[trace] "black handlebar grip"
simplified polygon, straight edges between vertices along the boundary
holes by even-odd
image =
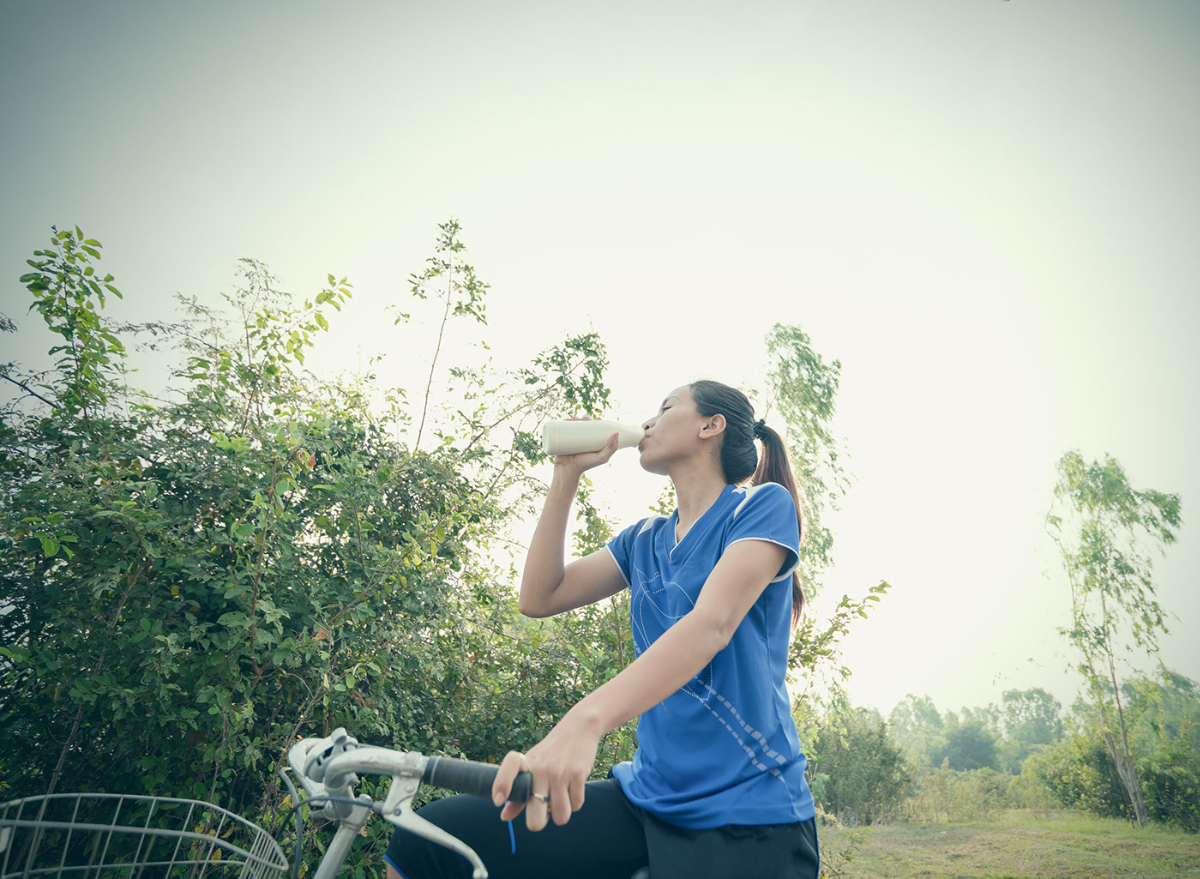
[[[421,780],[434,786],[462,793],[491,798],[493,784],[499,768],[495,765],[444,757],[429,757]],[[530,773],[521,771],[514,780],[508,800],[516,802],[525,802],[529,799],[532,781]]]

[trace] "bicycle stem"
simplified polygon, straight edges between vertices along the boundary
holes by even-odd
[[[487,870],[474,850],[450,834],[417,815],[412,808],[412,802],[423,778],[436,766],[439,758],[428,758],[416,752],[400,752],[377,747],[360,745],[340,727],[327,739],[304,739],[289,749],[289,764],[311,797],[326,796],[343,800],[351,798],[358,773],[390,775],[393,780],[382,808],[383,817],[390,823],[463,855],[473,866],[473,879],[487,879]],[[361,807],[344,802],[328,802],[324,808],[326,815],[339,822],[339,827],[314,879],[334,879],[355,837],[369,818],[373,802],[365,794],[358,797],[365,804]]]

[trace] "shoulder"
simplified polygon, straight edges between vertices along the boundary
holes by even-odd
[[[641,539],[652,539],[667,520],[661,516],[651,516],[638,521],[626,528],[610,541],[610,547],[616,545],[630,546],[636,543]]]
[[[732,497],[736,505],[731,516],[736,518],[747,510],[760,511],[781,511],[789,510],[795,514],[796,507],[794,498],[786,488],[777,483],[770,482],[752,486],[735,487]]]

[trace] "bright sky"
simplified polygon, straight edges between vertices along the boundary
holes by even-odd
[[[127,297],[111,311],[124,319],[169,319],[176,291],[215,303],[244,255],[265,261],[294,293],[314,296],[328,272],[349,276],[356,292],[314,363],[351,369],[386,350],[385,377],[414,386],[423,351],[405,350],[385,313],[432,250],[437,222],[457,217],[479,276],[490,283],[488,339],[499,362],[518,364],[569,332],[599,331],[609,349],[617,418],[642,420],[671,388],[700,376],[762,386],[765,333],[774,322],[802,324],[821,352],[844,363],[838,422],[859,480],[836,523],[838,560],[823,603],[889,579],[894,591],[846,644],[854,699],[888,711],[905,693],[929,694],[943,710],[996,702],[1004,689],[1044,686],[1068,703],[1076,692],[1057,627],[1068,622],[1067,586],[1042,527],[1057,458],[1068,448],[1119,458],[1137,486],[1181,493],[1186,521],[1200,496],[1196,452],[1200,309],[1200,107],[1200,6],[1190,0],[861,0],[722,3],[386,2],[191,3],[0,0],[0,268],[0,308],[21,326],[3,357],[43,366],[49,338],[25,311],[24,260],[48,241],[50,225],[79,226],[106,245],[104,265]],[[1161,602],[1178,616],[1161,654],[1170,667],[1200,680],[1200,542],[1189,525],[1157,569]],[[601,475],[615,519],[638,519],[660,489],[626,452]]]

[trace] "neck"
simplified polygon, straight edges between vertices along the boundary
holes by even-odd
[[[672,481],[675,487],[678,514],[676,539],[680,539],[713,504],[727,485],[722,475],[706,468],[702,470],[692,470],[679,474],[672,474]]]

